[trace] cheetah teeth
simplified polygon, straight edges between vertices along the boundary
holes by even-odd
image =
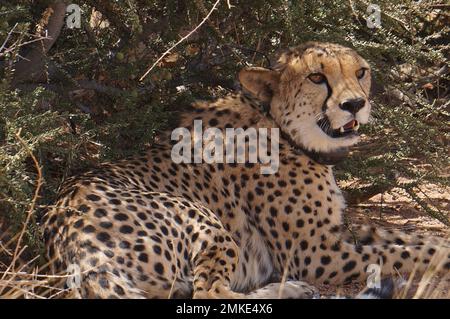
[[[350,131],[358,131],[358,130],[360,126],[358,121],[354,120],[353,120],[340,127],[339,130],[340,133],[344,133]]]

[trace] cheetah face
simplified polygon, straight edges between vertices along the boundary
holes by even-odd
[[[367,62],[351,49],[336,44],[309,42],[303,45],[290,49],[281,54],[273,71],[261,68],[248,68],[241,71],[239,77],[244,88],[261,100],[270,103],[270,113],[283,132],[294,143],[307,151],[328,154],[341,151],[358,142],[359,138],[358,130],[360,125],[368,122],[371,107],[368,100],[371,82],[370,75],[370,68]]]

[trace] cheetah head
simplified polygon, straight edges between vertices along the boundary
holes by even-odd
[[[348,148],[358,142],[359,138],[358,130],[360,125],[368,122],[371,107],[368,100],[371,82],[370,68],[367,62],[351,49],[336,44],[309,42],[282,53],[273,69],[267,69],[255,67],[243,69],[238,76],[243,88],[262,101],[270,104],[270,113],[277,124],[290,141],[310,154],[314,153],[323,155],[332,161],[342,159],[348,152]]]

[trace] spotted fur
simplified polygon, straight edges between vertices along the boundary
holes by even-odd
[[[450,268],[449,242],[366,227],[358,230],[359,243],[343,233],[342,218],[345,202],[333,176],[332,166],[326,165],[306,154],[328,154],[356,143],[359,137],[332,137],[327,133],[354,119],[363,124],[369,119],[370,107],[367,97],[370,86],[370,69],[367,63],[351,49],[328,43],[309,43],[289,50],[282,54],[274,70],[246,69],[240,75],[242,86],[258,100],[236,93],[211,103],[199,103],[181,117],[181,126],[192,129],[193,120],[201,119],[206,127],[281,128],[283,136],[280,142],[280,165],[277,173],[270,175],[260,175],[260,164],[175,164],[171,159],[171,142],[163,138],[142,156],[102,165],[97,169],[67,180],[61,189],[56,206],[45,215],[44,226],[48,256],[55,271],[64,270],[70,265],[78,265],[82,275],[80,295],[85,298],[158,298],[181,297],[210,298],[310,298],[317,292],[312,285],[322,283],[341,284],[355,280],[366,281],[368,265],[382,261],[382,274],[389,275],[398,272],[425,271],[435,255],[441,256],[440,266],[445,272]],[[364,103],[354,114],[340,107],[343,101],[363,97]],[[309,76],[318,73],[325,75],[326,83],[314,83]],[[269,114],[261,112],[260,101],[271,104]],[[327,117],[328,128],[319,127],[317,119]],[[354,73],[363,68],[367,72],[360,80]]]

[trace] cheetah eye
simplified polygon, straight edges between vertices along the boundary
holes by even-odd
[[[357,78],[360,79],[361,79],[365,76],[366,70],[365,68],[362,68],[355,72]]]
[[[325,82],[326,78],[322,73],[313,73],[309,75],[308,78],[310,80],[314,83],[316,84],[320,84],[324,82]]]

